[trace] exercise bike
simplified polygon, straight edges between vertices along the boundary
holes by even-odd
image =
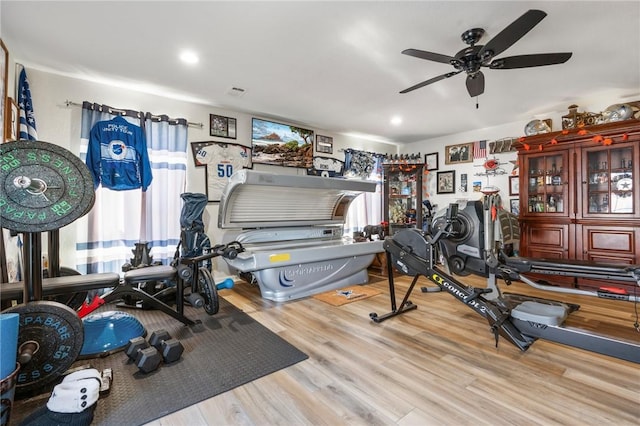
[[[387,256],[391,311],[383,315],[370,312],[370,318],[377,323],[418,308],[409,298],[420,276],[425,276],[437,287],[423,287],[422,292],[445,291],[487,319],[497,345],[500,335],[524,352],[539,338],[556,342],[633,362],[640,363],[640,343],[598,334],[593,332],[565,326],[564,321],[570,313],[576,310],[579,306],[552,300],[516,295],[501,295],[496,288],[477,288],[465,285],[438,267],[436,263],[438,242],[457,236],[454,226],[458,212],[458,204],[451,204],[446,212],[444,223],[432,237],[415,229],[403,230],[386,239],[383,244]],[[491,257],[487,259],[490,279],[499,269],[511,279],[520,279],[516,260],[506,263],[499,257]],[[633,281],[640,287],[640,266],[601,267],[602,276],[620,276]],[[414,277],[400,305],[396,301],[393,268],[399,272]],[[582,274],[592,272],[599,266],[575,263],[573,271],[565,269],[564,274]],[[530,269],[530,263],[523,261],[523,268]],[[638,297],[630,296],[627,300],[638,301]],[[553,262],[543,262],[548,266]]]

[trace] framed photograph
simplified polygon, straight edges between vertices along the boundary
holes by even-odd
[[[439,166],[439,156],[437,152],[433,153],[427,154],[425,154],[425,162],[426,170],[431,171],[433,171],[438,170]]]
[[[307,155],[312,153],[314,137],[314,131],[295,126],[253,118],[252,121],[252,162],[255,164],[263,164],[287,167],[308,168],[312,167],[312,155]]]
[[[0,38],[0,136],[1,142],[5,141],[6,130],[5,130],[7,102],[8,80],[8,50]]]
[[[19,128],[19,108],[16,102],[13,98],[8,97],[6,100],[6,117],[4,126],[5,128],[5,134],[4,141],[11,141],[18,140]]]
[[[437,172],[437,194],[450,194],[455,193],[455,171],[443,171],[441,172]]]
[[[513,199],[510,199],[510,209],[511,213],[515,215],[519,215],[520,212],[519,199],[517,198]]]
[[[237,123],[235,118],[228,117],[210,114],[210,136],[222,137],[225,138],[236,139],[236,131]]]
[[[333,150],[333,138],[328,136],[316,135],[316,152],[321,153],[332,154]]]
[[[454,145],[450,145],[445,147],[445,164],[456,164],[472,162],[473,160],[473,142],[467,143]]]
[[[509,195],[513,196],[518,195],[519,195],[519,176],[510,176],[509,179]]]

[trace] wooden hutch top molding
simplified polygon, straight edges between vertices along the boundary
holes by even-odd
[[[613,142],[619,142],[620,136],[626,134],[627,136],[640,135],[640,120],[636,119],[628,119],[628,120],[583,127],[579,128],[569,129],[519,138],[514,144],[515,148],[519,151],[525,151],[539,149],[540,145],[564,144],[580,140],[601,136],[604,138],[611,136],[618,137]]]

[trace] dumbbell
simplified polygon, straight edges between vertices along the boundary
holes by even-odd
[[[152,333],[149,339],[149,344],[156,349],[160,354],[165,363],[171,363],[179,360],[184,350],[182,343],[178,340],[171,337],[169,333],[163,328]]]
[[[143,337],[135,337],[137,338],[130,339],[125,348],[125,353],[136,365],[140,371],[146,374],[157,369],[162,360],[162,356],[155,347],[149,345]]]

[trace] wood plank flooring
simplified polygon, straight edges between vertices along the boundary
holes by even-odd
[[[285,303],[274,303],[261,298],[258,288],[241,281],[234,289],[221,291],[220,295],[309,355],[310,359],[150,423],[154,426],[167,425],[470,425],[640,425],[640,365],[538,339],[525,353],[502,339],[497,349],[486,321],[447,293],[421,293],[419,287],[430,283],[422,276],[410,298],[419,308],[379,324],[370,321],[369,312],[385,313],[390,310],[389,291],[386,279],[370,284],[382,291],[380,295],[338,307],[311,298]],[[501,290],[581,304],[581,309],[570,316],[569,324],[609,330],[640,342],[640,335],[633,327],[637,317],[633,303],[545,292],[517,283],[507,288],[501,281]],[[400,299],[410,282],[407,277],[396,279],[397,294]],[[478,277],[458,277],[467,284],[483,287],[485,280]]]

